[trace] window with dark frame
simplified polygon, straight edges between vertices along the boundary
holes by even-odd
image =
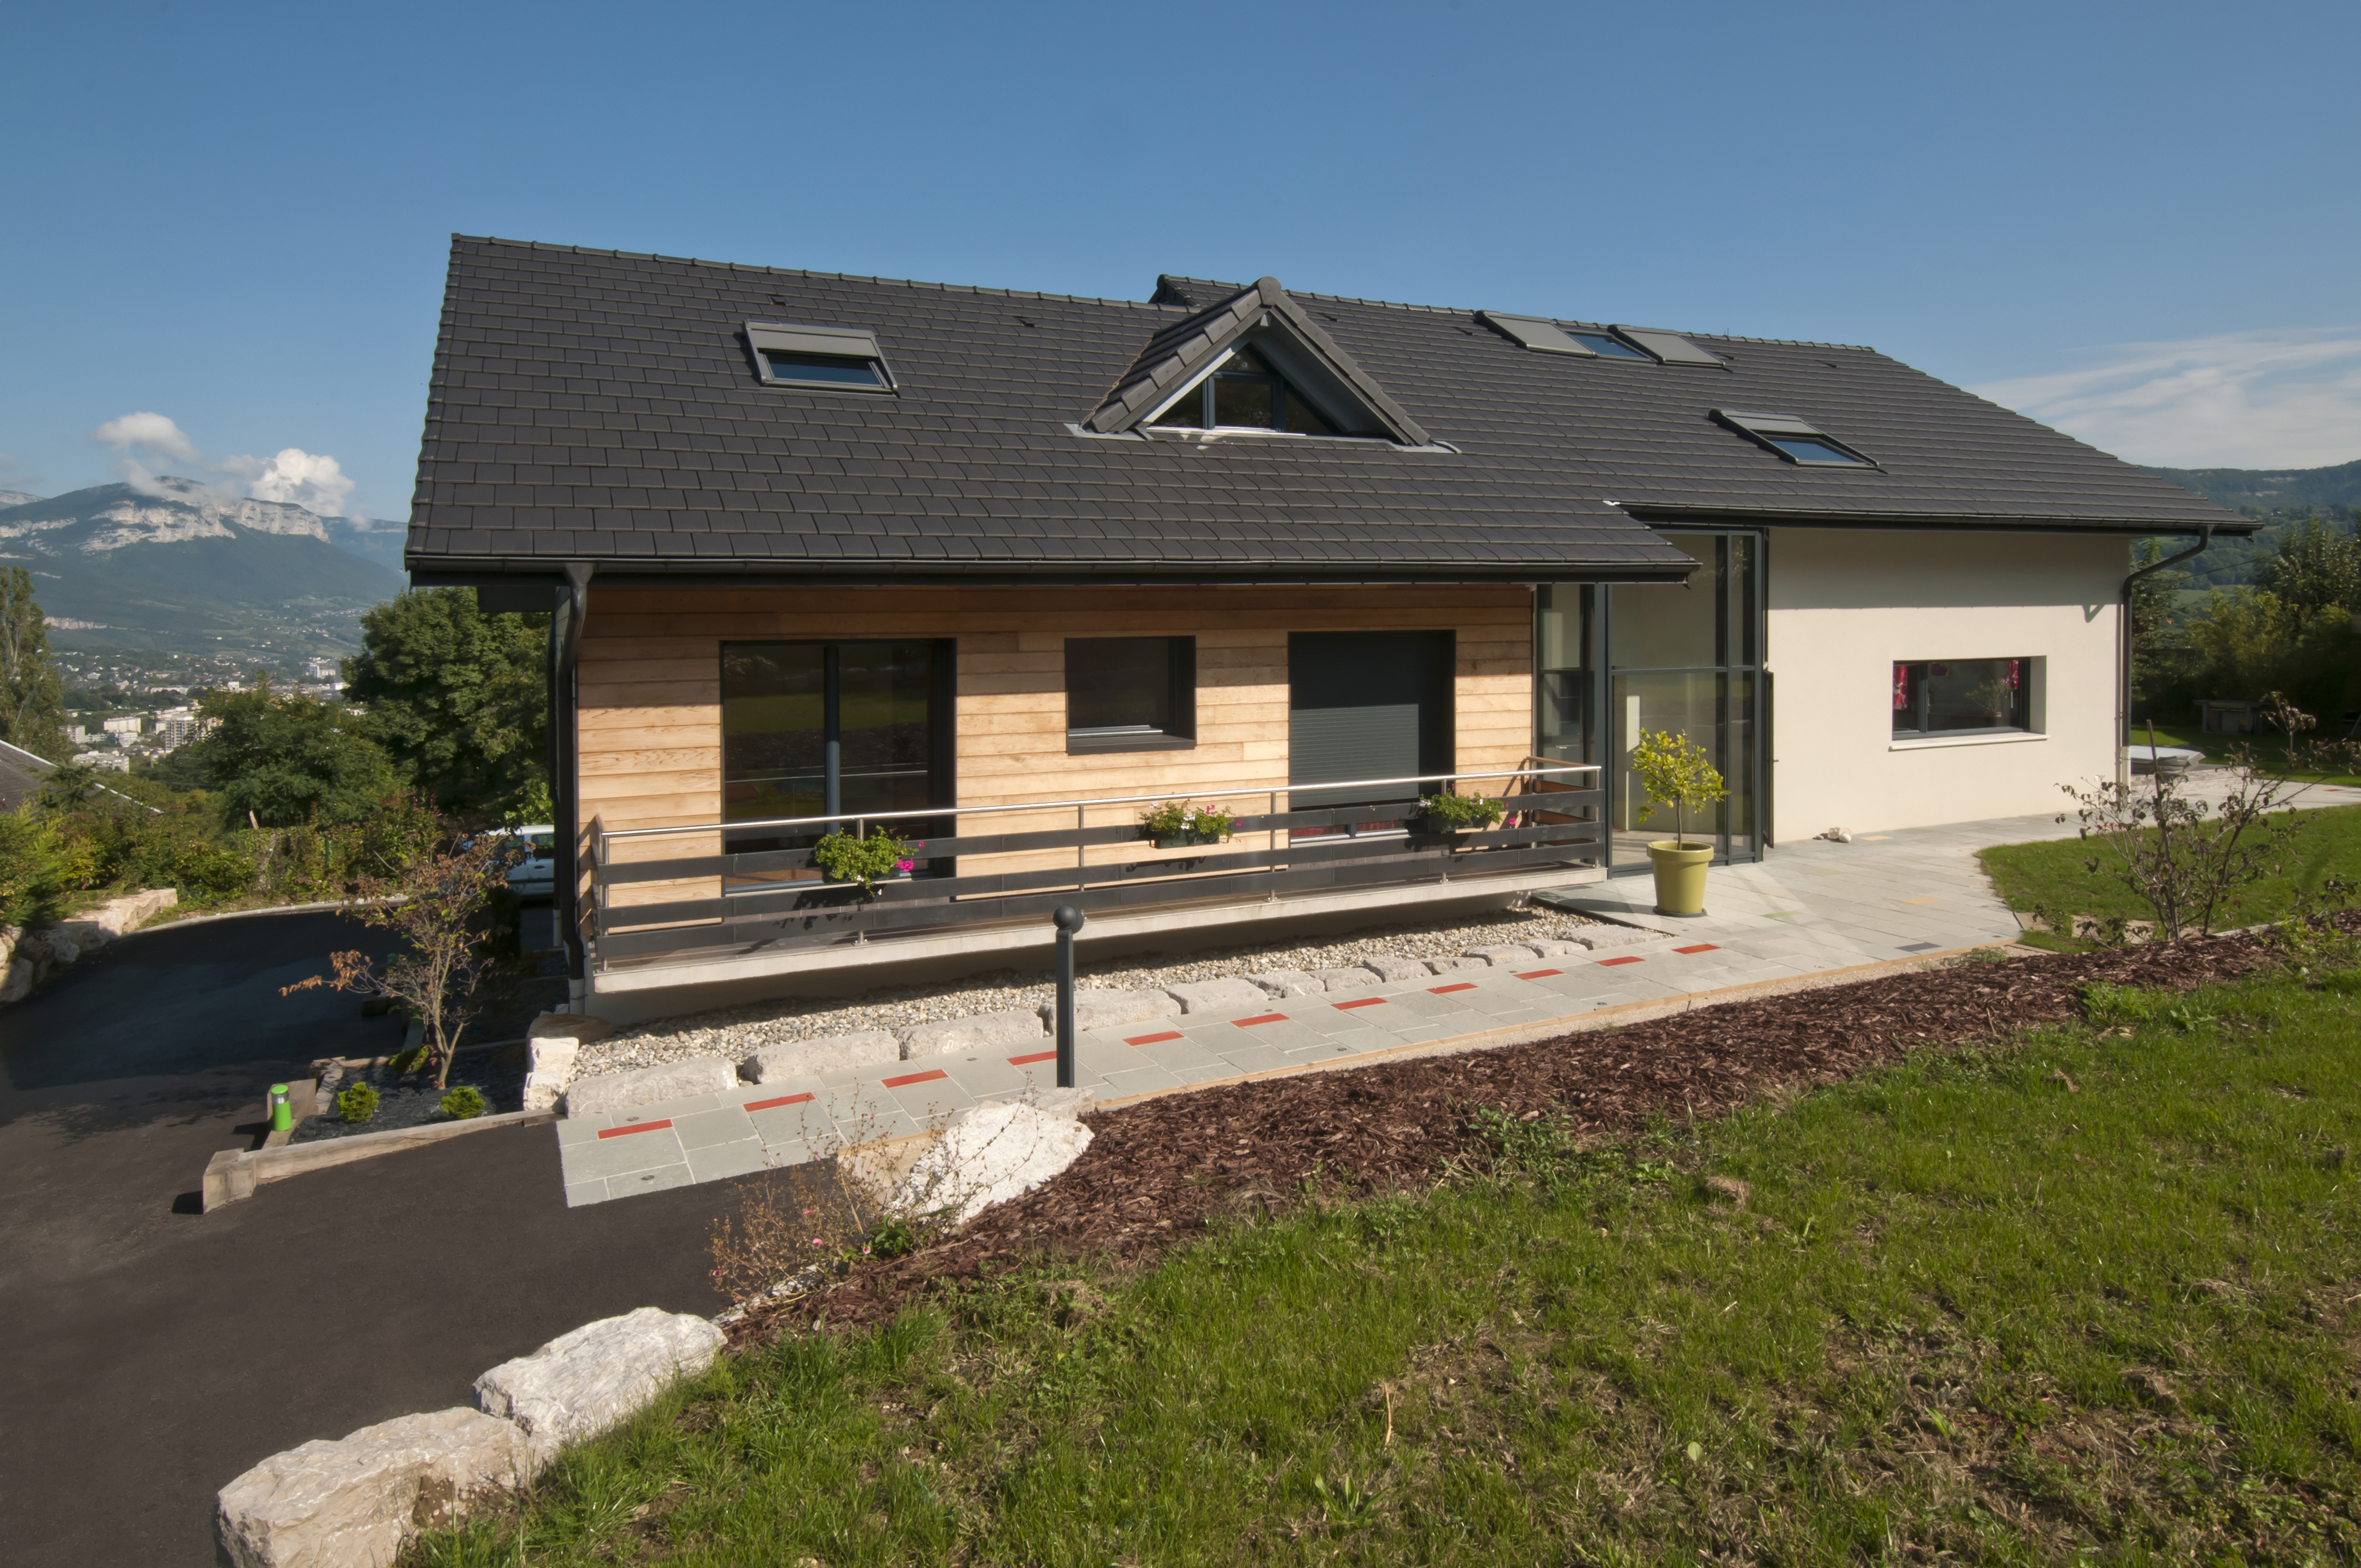
[[[1893,665],[1893,738],[1917,739],[1936,736],[2031,731],[2032,658],[1898,662]]]
[[[1185,749],[1195,746],[1194,637],[1125,637],[1117,638],[1069,638],[1065,644],[1068,753]]]
[[[1807,422],[1791,415],[1736,411],[1719,409],[1712,411],[1714,417],[1789,462],[1806,466],[1876,467],[1873,460]]]
[[[1246,428],[1323,435],[1340,435],[1345,433],[1258,352],[1245,347],[1152,421],[1152,425],[1182,428]]]
[[[821,390],[894,392],[895,384],[873,334],[861,329],[749,322],[744,326],[760,379],[766,385]]]

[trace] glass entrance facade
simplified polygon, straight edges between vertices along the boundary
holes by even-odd
[[[1612,870],[1645,867],[1647,842],[1674,837],[1674,811],[1652,806],[1630,772],[1629,760],[1643,731],[1685,734],[1707,750],[1730,789],[1728,798],[1686,818],[1688,839],[1711,839],[1720,860],[1756,860],[1762,853],[1763,744],[1769,690],[1762,669],[1763,581],[1761,536],[1749,532],[1660,531],[1667,541],[1700,562],[1688,585],[1543,586],[1537,592],[1535,641],[1535,752],[1551,760],[1603,763]]]

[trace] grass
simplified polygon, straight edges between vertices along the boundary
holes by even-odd
[[[2186,727],[2158,725],[2155,729],[2155,742],[2158,746],[2202,751],[2208,762],[2227,762],[2234,749],[2243,746],[2250,749],[2258,764],[2275,775],[2313,782],[2361,786],[2361,775],[2346,771],[2289,770],[2290,755],[2284,738],[2273,730],[2242,737],[2205,733],[2193,724]],[[2148,744],[2148,728],[2144,722],[2132,726],[2128,732],[2130,744]],[[2314,730],[2306,740],[2323,739],[2325,731]]]
[[[1488,1122],[1494,1163],[1424,1192],[1324,1202],[1227,1229],[1135,1276],[1071,1264],[1011,1272],[875,1332],[796,1335],[724,1362],[624,1429],[559,1460],[524,1507],[413,1545],[411,1561],[436,1564],[663,1563],[1126,1564],[1486,1563],[2332,1562],[2361,1550],[2354,1292],[2361,1264],[2345,1153],[2361,1136],[2359,984],[2350,975],[2312,991],[2282,977],[2170,999],[2110,991],[2098,1025],[2046,1032],[1984,1054],[1927,1058],[1702,1126],[1667,1126],[1627,1147],[1578,1152],[1548,1123]]]
[[[1977,854],[2011,910],[2151,921],[2155,912],[2106,870],[2114,857],[2103,846],[2072,839],[1988,848]],[[2299,889],[2317,889],[2327,874],[2361,877],[2361,807],[2347,806],[2279,814],[2266,820],[2277,824],[2298,821],[2301,837],[2290,837],[2283,862],[2274,872],[2237,891],[2237,902],[2216,925],[2228,929],[2279,918],[2292,912]],[[2086,939],[2027,932],[2026,941],[2063,951],[2092,946]],[[2103,869],[2093,873],[2086,863],[2095,857]]]

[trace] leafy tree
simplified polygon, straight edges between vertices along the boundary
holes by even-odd
[[[279,828],[306,822],[333,826],[362,820],[401,789],[401,781],[382,751],[362,732],[358,718],[341,707],[297,694],[277,695],[264,678],[249,688],[206,693],[199,710],[214,727],[205,738],[180,749],[190,754],[183,766],[214,792],[227,819]]]
[[[2355,640],[2349,613],[2336,605],[2320,605],[2306,611],[2263,589],[2238,587],[2214,591],[2206,606],[2188,621],[2188,641],[2196,663],[2200,696],[2255,699],[2270,691],[2289,692],[2310,712],[2341,713],[2353,672],[2352,651]]]
[[[2314,516],[2281,533],[2276,556],[2268,565],[2267,582],[2271,595],[2298,612],[2299,621],[2307,621],[2323,608],[2338,607],[2349,612],[2361,609],[2361,539]]]
[[[21,565],[0,574],[0,738],[52,761],[63,760],[69,751],[64,730],[62,685],[48,652],[45,618],[35,598],[32,578]]]
[[[364,614],[362,652],[343,663],[348,698],[366,707],[368,731],[411,775],[414,783],[447,804],[487,810],[522,803],[536,784],[545,791],[547,615],[484,614],[471,588],[440,588],[406,592]]]

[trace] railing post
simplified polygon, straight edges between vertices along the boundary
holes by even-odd
[[[1082,891],[1087,889],[1087,846],[1078,840],[1086,828],[1087,803],[1078,803],[1076,806],[1078,842],[1076,847],[1077,860],[1077,890]]]
[[[1057,932],[1055,1017],[1057,1088],[1071,1089],[1078,1086],[1074,1016],[1075,963],[1072,936],[1085,922],[1084,912],[1070,905],[1057,907],[1052,917]]]

